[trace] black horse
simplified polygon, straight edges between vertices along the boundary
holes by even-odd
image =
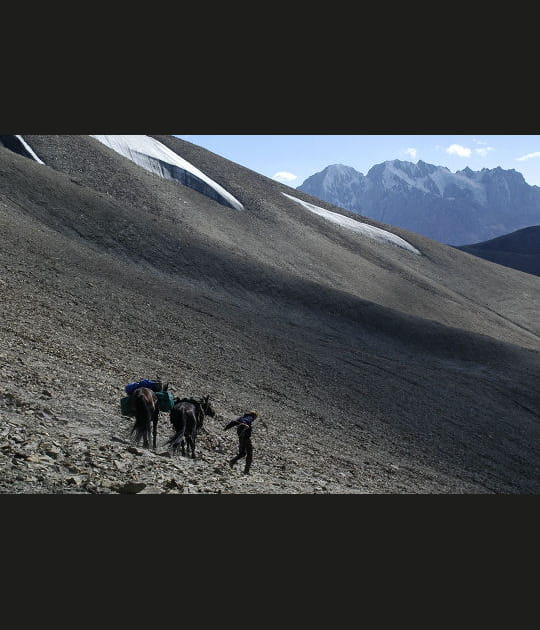
[[[139,387],[130,395],[130,404],[135,416],[135,422],[131,431],[131,435],[135,434],[135,441],[138,444],[142,438],[144,448],[149,448],[151,431],[153,436],[153,448],[156,449],[157,427],[159,416],[159,410],[158,399],[154,391],[145,387]]]
[[[185,456],[185,446],[186,442],[192,458],[195,458],[195,443],[198,432],[202,429],[205,416],[215,417],[215,411],[209,401],[208,395],[198,400],[191,398],[174,398],[174,406],[170,413],[170,421],[176,434],[168,440],[167,444],[171,446],[174,454],[180,446],[183,454],[181,455]]]

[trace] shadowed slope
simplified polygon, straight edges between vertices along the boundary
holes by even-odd
[[[540,226],[531,226],[491,240],[469,245],[456,247],[460,250],[489,261],[527,273],[540,276]]]

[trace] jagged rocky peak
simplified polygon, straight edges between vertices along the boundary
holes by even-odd
[[[528,186],[522,174],[514,169],[504,169],[499,166],[492,169],[483,168],[479,171],[474,171],[467,167],[460,171],[457,171],[456,174],[464,174],[470,178],[473,178],[483,182],[499,180],[504,180],[508,182],[512,182],[518,185],[523,185]]]
[[[385,172],[390,171],[397,174],[400,172],[404,174],[409,178],[423,178],[442,168],[425,162],[420,160],[415,164],[409,161],[396,159],[392,160],[388,160],[382,163],[373,166],[368,172],[367,176],[371,178],[376,178]]]
[[[380,187],[381,186],[385,189],[391,189],[402,188],[403,186],[410,187],[419,176],[416,169],[416,165],[412,163],[396,159],[390,160],[374,166],[367,172],[367,179],[373,184]]]
[[[325,173],[331,172],[349,174],[354,173],[358,173],[353,167],[346,165],[338,163],[339,164],[333,164],[326,167],[322,172]]]
[[[401,171],[405,173],[410,177],[414,177],[418,175],[417,168],[415,164],[411,162],[397,159],[393,159],[395,160],[384,162],[389,166],[393,167],[393,170],[397,170]]]
[[[353,167],[341,164],[334,164],[325,168],[321,173],[325,179],[332,179],[336,178],[345,179],[363,177],[362,173],[359,172],[355,169]]]
[[[376,180],[380,178],[386,169],[388,164],[392,163],[388,161],[381,163],[375,165],[370,168],[366,175],[370,179]]]
[[[443,167],[436,166],[432,164],[427,163],[421,160],[419,160],[416,165],[418,173],[422,176],[426,176],[431,174],[441,168],[447,168]]]
[[[324,195],[323,191],[330,193],[333,191],[347,188],[361,184],[365,179],[364,175],[352,167],[341,164],[334,164],[327,167],[321,171],[311,176],[304,182],[312,191],[316,191],[320,195]]]
[[[502,169],[500,166],[493,169],[493,175],[498,178],[502,178],[506,180],[519,185],[526,184],[526,182],[522,174],[514,169]]]

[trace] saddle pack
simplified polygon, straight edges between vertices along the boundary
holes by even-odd
[[[155,392],[158,400],[158,407],[160,412],[170,412],[174,405],[174,399],[172,393],[168,392]],[[135,413],[131,405],[131,394],[120,399],[120,405],[121,415],[132,417],[136,414]]]
[[[156,394],[158,401],[159,410],[163,412],[170,412],[174,405],[174,399],[173,394],[167,391],[162,391],[160,392],[156,392]]]
[[[125,390],[128,395],[132,394],[137,388],[141,387],[145,387],[150,389],[155,392],[159,392],[163,391],[163,383],[160,381],[155,381],[147,379],[143,379],[137,382],[132,382],[125,386]]]
[[[125,386],[125,390],[128,395],[120,399],[120,405],[121,415],[132,417],[136,414],[135,413],[131,405],[131,396],[135,390],[141,387],[145,387],[150,389],[155,392],[158,400],[158,405],[159,411],[166,412],[170,412],[174,405],[174,399],[173,394],[167,391],[168,382],[164,387],[162,381],[155,381],[147,379],[142,379],[141,381],[130,383]]]

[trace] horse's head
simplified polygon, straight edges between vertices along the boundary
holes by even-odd
[[[215,415],[215,411],[210,402],[209,401],[210,396],[208,395],[202,398],[200,403],[205,415],[212,417],[216,416]]]

